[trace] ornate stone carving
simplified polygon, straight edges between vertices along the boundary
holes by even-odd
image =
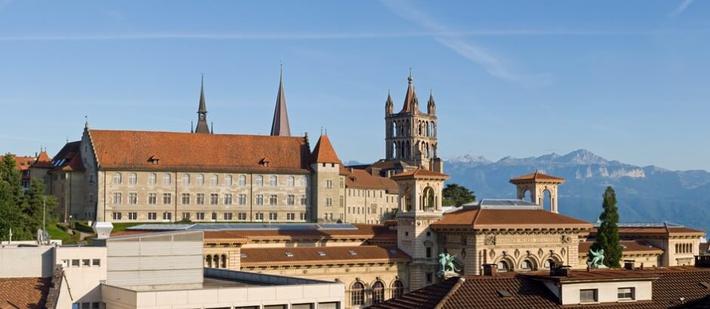
[[[489,234],[485,236],[485,245],[495,245],[496,243],[496,235]]]
[[[544,251],[540,248],[538,251],[538,256],[543,256],[544,255]]]
[[[490,250],[489,255],[489,256],[492,260],[495,256],[495,252],[494,250]]]
[[[563,256],[567,255],[566,254],[566,250],[567,249],[563,248],[562,247],[560,255],[561,254]]]
[[[570,243],[571,241],[571,237],[568,235],[562,235],[561,238],[561,242],[564,244]]]
[[[517,249],[515,249],[514,254],[515,258],[518,258],[520,254],[519,250]]]

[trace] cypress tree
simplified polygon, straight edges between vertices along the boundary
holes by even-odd
[[[23,205],[24,203],[21,182],[21,175],[12,156],[8,154],[2,158],[0,164],[0,240],[8,240],[10,229],[12,229],[13,239],[32,239],[32,233],[27,227],[27,217],[23,211]]]
[[[604,193],[603,198],[603,211],[599,217],[601,224],[598,229],[595,242],[592,246],[594,250],[603,249],[604,251],[604,264],[608,267],[619,268],[622,254],[622,248],[619,241],[618,225],[619,217],[615,192],[613,188],[609,185]]]

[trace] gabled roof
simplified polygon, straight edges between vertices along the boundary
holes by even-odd
[[[365,189],[375,189],[386,190],[388,193],[395,194],[399,192],[399,187],[396,182],[389,178],[370,174],[368,171],[360,169],[353,169],[343,168],[340,174],[345,176],[346,180],[345,184],[346,188]]]
[[[393,262],[402,262],[407,261],[411,258],[405,253],[397,248],[385,248],[377,246],[365,245],[360,246],[343,246],[321,247],[271,248],[242,248],[240,262],[242,267],[259,266],[286,265],[311,265],[321,263],[352,263],[358,261],[369,262],[367,263],[378,262],[386,263]]]
[[[591,223],[563,215],[550,212],[538,207],[534,209],[529,207],[517,206],[490,208],[475,206],[473,207],[466,207],[457,211],[445,213],[441,219],[431,225],[432,230],[452,228],[474,230],[493,229],[541,228],[539,229],[556,228],[587,229],[593,228]]]
[[[313,154],[313,163],[329,163],[342,164],[338,157],[327,135],[321,135],[314,149]]]
[[[514,184],[534,182],[540,182],[544,183],[548,182],[555,183],[562,183],[566,180],[563,178],[549,175],[536,171],[533,173],[511,178],[510,182]]]
[[[403,172],[392,176],[393,179],[411,178],[420,179],[444,179],[442,180],[448,179],[448,175],[442,173],[421,168],[416,168],[418,169],[408,170]]]
[[[173,132],[89,130],[88,132],[100,169],[113,170],[200,171],[248,172],[307,173],[310,153],[306,139],[302,137],[292,137],[224,134],[194,134]]]
[[[85,169],[81,160],[80,147],[81,141],[73,141],[65,144],[60,151],[56,154],[51,162],[52,171],[84,171]]]
[[[45,304],[47,300],[47,295],[51,285],[51,278],[0,278],[0,308],[12,308],[35,309],[45,308]]]

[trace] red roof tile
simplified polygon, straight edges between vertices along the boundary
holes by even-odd
[[[432,171],[425,169],[421,168],[417,168],[417,169],[405,171],[401,173],[392,176],[393,179],[404,178],[408,178],[427,179],[431,178],[436,179],[447,179],[448,175],[438,172]]]
[[[45,304],[47,296],[51,283],[51,278],[0,278],[0,308],[20,308],[24,309],[45,308]]]
[[[514,184],[521,183],[526,183],[531,181],[538,182],[547,182],[560,183],[564,182],[564,178],[549,175],[545,174],[536,171],[533,173],[511,178],[510,182]]]
[[[89,134],[96,154],[99,167],[103,169],[175,170],[188,171],[194,170],[209,171],[228,171],[242,172],[246,171],[263,172],[306,173],[311,155],[305,138],[299,137],[243,135],[221,134],[200,134],[169,132],[90,130]],[[148,159],[159,158],[157,162]]]
[[[346,188],[367,189],[378,189],[385,190],[389,193],[395,194],[399,192],[399,187],[396,182],[388,178],[370,174],[368,171],[359,169],[349,169],[345,168],[341,171],[341,175],[346,175]]]
[[[327,263],[346,262],[351,263],[356,261],[379,262],[393,262],[408,261],[410,256],[396,248],[385,248],[377,246],[364,245],[362,246],[343,246],[321,247],[274,248],[242,248],[241,251],[242,256],[240,262],[242,267],[255,267],[287,264],[292,265],[310,265],[320,263]]]
[[[623,253],[629,254],[636,253],[653,253],[662,254],[663,250],[648,243],[644,241],[640,240],[621,240],[620,243],[623,249]],[[583,256],[588,254],[589,250],[594,242],[592,241],[585,241],[580,243],[578,248],[579,254]]]
[[[342,164],[338,157],[327,135],[321,135],[313,151],[313,162],[320,163],[331,163]]]
[[[527,208],[515,209],[515,206],[511,206],[505,209],[497,208],[489,208],[471,207],[444,214],[443,218],[431,225],[432,229],[458,228],[481,229],[486,229],[499,228],[503,229],[510,228],[548,228],[552,226],[557,227],[562,226],[572,228],[592,229],[592,225],[588,222],[563,215],[554,213],[541,209],[531,209]]]

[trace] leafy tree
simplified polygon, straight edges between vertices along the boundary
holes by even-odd
[[[459,207],[467,203],[473,202],[476,198],[474,192],[464,187],[454,183],[450,183],[452,184],[447,184],[443,191],[443,206],[454,206]]]
[[[604,251],[604,264],[609,267],[620,267],[620,262],[622,254],[622,248],[620,244],[620,240],[618,230],[618,225],[619,217],[615,192],[613,188],[609,186],[604,193],[603,198],[603,211],[599,217],[601,224],[598,229],[595,242],[592,247],[594,250],[603,249]]]

